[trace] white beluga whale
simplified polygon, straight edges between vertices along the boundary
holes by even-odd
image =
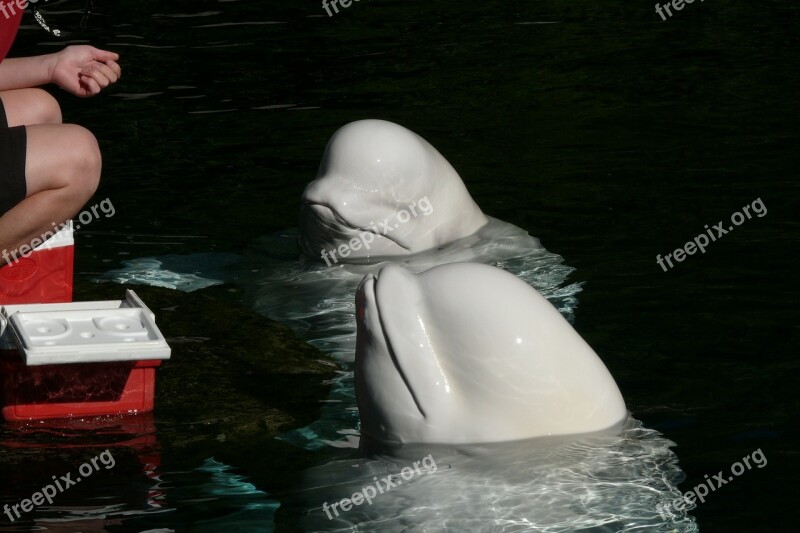
[[[436,248],[474,234],[489,221],[472,198],[458,173],[442,155],[424,139],[406,128],[388,121],[369,119],[349,123],[334,133],[325,150],[316,179],[308,185],[302,197],[301,230],[301,246],[307,255],[323,259],[327,262],[357,262],[366,258],[409,255]]]
[[[360,416],[362,437],[381,443],[483,443],[595,432],[614,427],[627,417],[626,406],[616,383],[599,357],[550,303],[529,285],[499,268],[475,263],[452,263],[414,274],[396,265],[385,266],[377,276],[370,274],[363,279],[357,294],[357,334],[355,364],[355,390]]]

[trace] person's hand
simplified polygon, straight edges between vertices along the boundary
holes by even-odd
[[[80,97],[87,97],[96,95],[103,89],[114,83],[120,78],[121,68],[117,62],[119,55],[113,52],[105,51],[86,45],[72,45],[53,55],[53,63],[51,69],[51,81],[71,93]]]

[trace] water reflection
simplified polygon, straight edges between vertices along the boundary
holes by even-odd
[[[141,531],[157,527],[193,524],[193,531],[218,531],[222,524],[250,531],[271,531],[278,502],[249,482],[231,467],[211,458],[194,468],[178,471],[165,469],[153,412],[137,415],[8,423],[0,428],[0,444],[5,450],[1,463],[5,472],[0,498],[0,505],[14,506],[68,472],[74,481],[80,466],[107,450],[113,458],[113,467],[101,466],[96,472],[58,493],[51,504],[46,502],[2,528],[9,531],[28,531],[32,528],[50,531],[68,532]]]
[[[54,531],[106,531],[106,527],[129,515],[166,512],[166,489],[161,478],[161,449],[158,442],[154,414],[146,413],[138,415],[49,420],[6,423],[0,430],[0,445],[6,449],[5,459],[17,464],[4,481],[2,503],[12,506],[57,481],[64,475],[77,482],[71,486],[65,481],[51,504],[47,502],[14,520],[14,525],[24,529],[34,525]],[[104,453],[112,459],[99,466],[90,477],[85,475],[78,481],[80,468]]]

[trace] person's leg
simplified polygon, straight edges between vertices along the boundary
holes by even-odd
[[[98,185],[101,171],[101,156],[95,137],[87,130],[79,126],[66,124],[28,125],[25,169],[27,188],[27,197],[0,218],[0,254],[5,250],[10,254],[15,253],[20,246],[27,245],[34,239],[53,229],[53,223],[60,225],[74,216],[93,195]]]
[[[62,116],[60,107],[55,99],[43,89],[25,89],[5,91],[0,94],[9,127],[21,125],[50,124],[58,124],[62,122]]]

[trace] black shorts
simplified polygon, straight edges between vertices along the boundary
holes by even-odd
[[[0,98],[0,217],[24,199],[27,193],[26,176],[25,178],[27,134],[24,126],[13,127],[9,128],[4,107]]]

